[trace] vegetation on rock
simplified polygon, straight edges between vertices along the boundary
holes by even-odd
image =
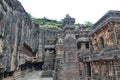
[[[30,13],[27,14],[31,17],[32,21],[38,23],[41,28],[56,28],[56,29],[60,27],[62,27],[62,18],[61,20],[61,21],[60,21],[49,19],[45,17],[41,18],[37,18],[33,17]],[[77,23],[73,26],[75,26],[75,30],[78,30],[80,28],[78,27],[85,26],[92,27],[93,25],[93,23],[89,21],[85,21],[83,24]]]

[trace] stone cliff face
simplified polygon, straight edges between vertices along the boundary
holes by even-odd
[[[26,58],[28,57],[31,58],[31,59],[37,55],[41,56],[39,49],[40,45],[39,46],[40,41],[39,25],[32,23],[31,19],[30,18],[21,5],[19,1],[15,0],[0,0],[0,68],[3,69],[5,70],[3,71],[13,71],[18,68],[19,65],[24,63],[26,63],[21,61],[26,61],[28,60]],[[22,57],[24,57],[23,59],[26,59],[26,60],[25,60],[20,61],[21,54],[23,54]],[[24,51],[24,47],[28,49],[26,52],[21,52]],[[28,56],[26,57],[25,58],[25,54]]]

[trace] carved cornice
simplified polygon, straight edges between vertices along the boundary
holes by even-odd
[[[92,34],[101,28],[106,24],[109,22],[117,22],[115,21],[120,22],[120,11],[115,11],[111,10],[109,11],[101,18],[94,24],[93,29],[89,34],[90,36]]]
[[[103,50],[98,51],[98,53],[94,53],[92,52],[90,56],[91,60],[90,58],[90,61],[101,60],[99,59],[105,60],[109,60],[107,59],[111,60],[109,59],[115,59],[116,55],[118,59],[119,57],[120,59],[120,53],[119,55],[120,51],[120,46],[110,46],[112,47],[101,49]]]

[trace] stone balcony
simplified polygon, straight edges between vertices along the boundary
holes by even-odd
[[[90,61],[95,61],[101,59],[101,55],[99,54],[93,54],[91,55],[90,56]]]
[[[78,50],[78,51],[80,55],[87,54],[89,53],[89,49],[85,49],[81,50],[82,49]]]
[[[110,59],[108,60],[113,59],[120,58],[120,53],[119,55],[120,51],[120,46],[115,46],[117,45],[113,46],[112,46],[104,48],[95,53],[91,52],[93,53],[90,53],[90,59],[91,61],[103,59],[101,60],[106,60]]]

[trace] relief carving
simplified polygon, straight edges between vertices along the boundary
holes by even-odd
[[[73,52],[69,52],[69,61],[70,61],[74,60],[75,56]]]
[[[110,34],[110,38],[112,42],[113,44],[115,40],[115,35],[112,31]]]
[[[97,51],[98,49],[98,43],[96,39],[94,39],[93,43],[93,47],[94,51]]]
[[[115,44],[115,39],[114,28],[115,26],[113,22],[110,22],[109,25],[109,29],[108,30],[110,33],[110,38],[113,44],[114,42]]]
[[[117,44],[120,44],[120,26],[117,26],[115,29],[116,36],[117,40]]]
[[[113,26],[114,26],[113,22],[111,22],[108,24],[109,28],[108,31],[111,32],[115,29],[114,28]]]
[[[106,30],[105,34],[106,40],[105,39],[106,43],[105,45],[106,47],[112,45],[112,41],[110,35],[110,33]]]

